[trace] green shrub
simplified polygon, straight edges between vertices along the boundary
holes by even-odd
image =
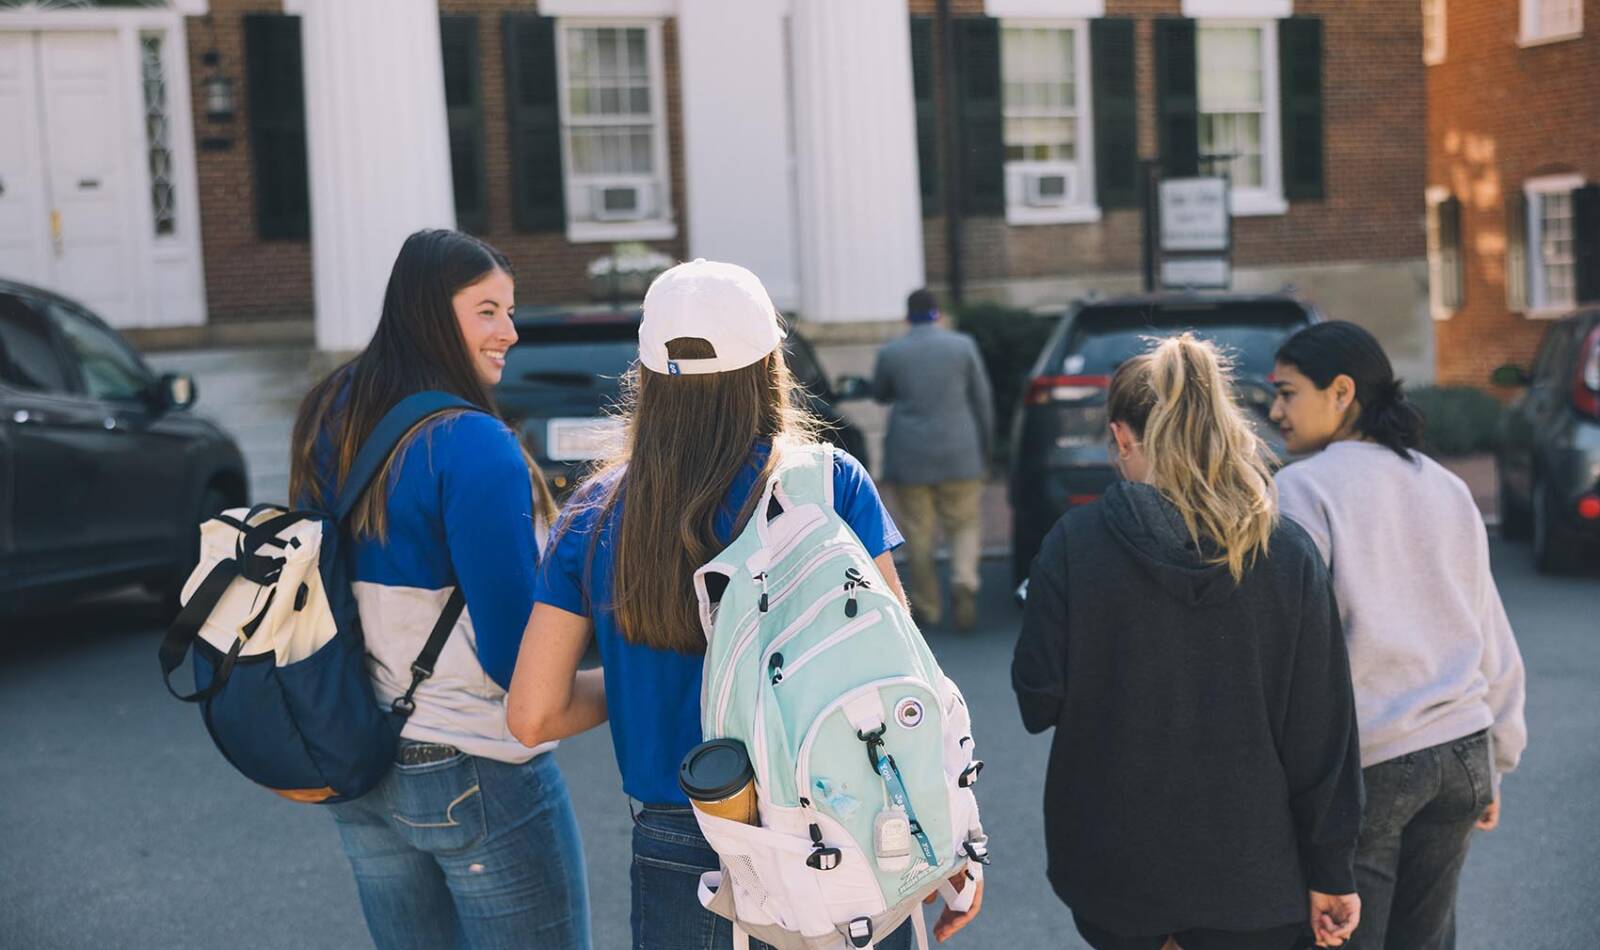
[[[1446,387],[1425,387],[1410,391],[1408,396],[1425,415],[1424,449],[1428,454],[1437,457],[1457,456],[1493,451],[1498,445],[1503,407],[1494,397],[1483,391],[1468,387],[1450,386]]]
[[[1010,433],[1010,424],[1028,374],[1058,320],[1055,316],[1039,316],[1027,310],[990,303],[972,303],[956,309],[954,318],[957,329],[973,337],[978,346],[993,388],[996,418],[995,454],[998,460],[1004,460]]]

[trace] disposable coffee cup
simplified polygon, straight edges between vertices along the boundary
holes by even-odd
[[[679,784],[693,806],[707,814],[728,820],[754,825],[759,824],[753,768],[744,744],[736,739],[723,738],[706,741],[690,750],[680,765]]]

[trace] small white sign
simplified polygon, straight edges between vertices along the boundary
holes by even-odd
[[[1231,285],[1231,268],[1229,260],[1223,257],[1165,258],[1161,264],[1161,283],[1166,288],[1228,289]]]
[[[1160,247],[1163,252],[1227,252],[1230,244],[1230,219],[1226,178],[1220,177],[1165,179],[1160,184]]]
[[[613,417],[594,418],[556,418],[549,420],[547,427],[546,455],[551,461],[562,462],[589,461],[607,456],[614,450],[622,437],[622,427],[619,420]]]

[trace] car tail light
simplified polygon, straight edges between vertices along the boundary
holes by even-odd
[[[1588,521],[1600,520],[1600,495],[1588,494],[1578,500],[1577,511],[1580,517]]]
[[[1025,404],[1035,406],[1056,403],[1080,402],[1105,394],[1111,379],[1107,376],[1042,376],[1032,379],[1025,397]]]
[[[1589,334],[1581,348],[1572,383],[1572,404],[1579,412],[1600,420],[1600,326],[1596,326]]]

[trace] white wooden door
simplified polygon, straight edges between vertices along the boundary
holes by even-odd
[[[48,283],[50,243],[49,207],[42,154],[42,126],[39,115],[37,45],[35,33],[0,33],[0,209],[0,276],[35,283]]]
[[[78,300],[116,326],[137,323],[138,299],[129,206],[133,190],[125,171],[129,145],[118,39],[115,33],[61,32],[38,34],[39,88],[44,134],[43,153],[52,212],[49,287]]]

